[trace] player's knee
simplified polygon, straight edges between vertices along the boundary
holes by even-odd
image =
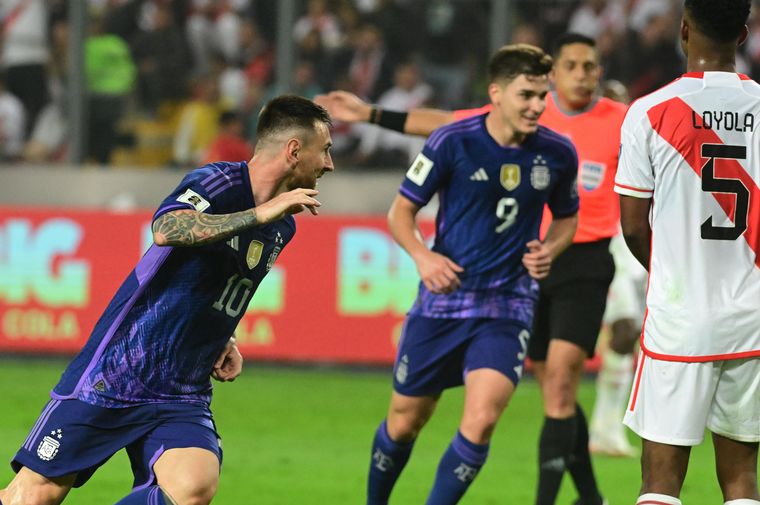
[[[465,413],[462,423],[462,432],[467,434],[469,439],[473,442],[480,444],[487,443],[490,439],[498,421],[500,416],[500,412],[494,409],[478,409],[477,411]]]
[[[162,491],[170,498],[172,504],[181,505],[208,505],[212,500],[216,493],[218,482],[218,478],[210,478],[200,479],[189,478],[177,480],[170,484],[161,486]]]
[[[427,421],[424,417],[414,415],[406,414],[397,414],[389,417],[387,421],[387,428],[389,436],[396,442],[408,442],[413,440],[417,437]]]

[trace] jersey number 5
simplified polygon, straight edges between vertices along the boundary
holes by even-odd
[[[702,169],[702,182],[701,189],[706,192],[735,195],[735,209],[733,221],[733,226],[727,227],[714,226],[712,215],[701,224],[701,238],[708,240],[735,240],[746,231],[750,192],[741,180],[717,178],[714,174],[715,159],[742,160],[746,159],[746,146],[715,144],[702,144],[701,149],[702,157],[710,158]]]

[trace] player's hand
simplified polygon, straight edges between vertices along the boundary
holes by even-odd
[[[538,280],[542,279],[548,276],[551,267],[552,259],[548,247],[538,240],[534,240],[525,245],[529,249],[522,257],[522,262],[531,277]]]
[[[271,200],[261,205],[256,207],[256,217],[259,224],[267,224],[281,219],[286,215],[296,214],[307,209],[314,215],[318,214],[317,208],[322,204],[314,198],[318,193],[317,189],[297,188],[297,189],[278,195]]]
[[[216,380],[221,382],[232,381],[242,372],[243,364],[243,358],[236,344],[234,336],[227,343],[223,351],[215,363],[211,376]]]
[[[417,269],[421,279],[424,284],[429,291],[435,294],[445,294],[453,292],[460,287],[461,283],[458,274],[465,270],[446,256],[428,250],[423,256],[416,260]]]
[[[314,102],[325,108],[334,120],[352,123],[368,121],[370,116],[372,106],[364,101],[355,94],[345,91],[338,90],[324,94],[318,95],[314,98]]]

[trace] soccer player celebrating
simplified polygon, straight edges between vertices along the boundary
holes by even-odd
[[[535,279],[545,278],[555,257],[569,244],[576,229],[578,200],[576,191],[577,159],[575,149],[566,138],[538,124],[538,119],[544,110],[552,59],[540,49],[526,44],[502,47],[489,62],[491,111],[436,129],[411,167],[388,213],[389,231],[415,262],[421,278],[418,296],[406,319],[394,366],[394,386],[387,417],[378,427],[372,447],[367,504],[387,504],[392,488],[410,455],[416,437],[431,416],[444,389],[465,384],[464,410],[459,428],[441,460],[427,503],[431,505],[457,504],[486,460],[492,433],[521,376],[539,290]],[[433,250],[427,248],[416,227],[416,214],[437,192],[440,202]],[[547,203],[555,218],[543,242],[537,240],[543,208]]]
[[[609,250],[610,239],[619,232],[619,205],[612,189],[619,148],[619,131],[626,109],[624,105],[596,95],[601,71],[594,40],[578,34],[565,34],[558,39],[554,52],[555,59],[551,79],[556,90],[548,95],[545,113],[540,118],[539,123],[569,137],[579,152],[578,187],[580,202],[577,232],[570,247],[555,262],[548,277],[542,280],[534,333],[530,339],[529,355],[534,362],[537,377],[541,384],[545,416],[539,444],[539,479],[536,504],[549,505],[554,503],[565,471],[569,471],[580,494],[578,505],[599,505],[603,503],[594,475],[588,448],[589,440],[587,420],[576,399],[585,359],[593,356],[604,313],[608,289],[614,273],[614,263]],[[451,112],[432,109],[413,109],[407,113],[376,109],[349,92],[335,91],[316,98],[337,119],[347,121],[370,121],[385,127],[412,134],[427,135],[436,127],[477,114],[487,113],[493,106]],[[551,213],[546,213],[542,227],[545,234],[551,221]]]
[[[751,0],[686,0],[681,26],[681,44],[687,56],[687,74],[631,105],[621,131],[622,150],[614,189],[621,194],[621,219],[625,239],[636,258],[650,271],[639,363],[624,423],[642,437],[642,488],[637,504],[680,505],[679,495],[685,477],[691,447],[702,443],[705,427],[712,432],[718,480],[726,505],[760,505],[757,471],[760,434],[760,160],[757,152],[760,111],[760,85],[735,71],[735,48],[746,39]]]
[[[6,505],[52,505],[61,503],[71,488],[83,485],[99,467],[121,448],[126,448],[134,474],[134,489],[118,505],[209,504],[218,484],[222,452],[209,405],[212,391],[209,376],[228,381],[241,372],[242,360],[231,337],[257,287],[296,231],[292,215],[306,209],[317,215],[316,181],[324,172],[334,170],[330,154],[330,118],[326,111],[307,99],[285,95],[268,102],[259,117],[256,150],[250,162],[216,162],[190,172],[158,208],[153,219],[153,244],[124,282],[97,323],[86,345],[64,372],[49,401],[11,464],[18,475],[0,493],[0,502]]]

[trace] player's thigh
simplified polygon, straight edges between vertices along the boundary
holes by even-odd
[[[461,424],[461,431],[466,438],[476,443],[486,443],[490,438],[493,430],[507,405],[515,389],[515,384],[500,371],[487,368],[482,368],[468,372],[465,381],[465,395],[463,412]]]
[[[760,442],[760,358],[748,358],[737,360],[728,360],[720,363],[720,375],[707,422],[707,426],[712,432],[733,440],[744,442]]]
[[[48,478],[26,467],[22,467],[6,488],[0,491],[0,499],[4,505],[56,505],[61,503],[72,487],[76,476],[71,475],[55,478]]]
[[[222,458],[220,439],[215,427],[211,413],[208,408],[187,404],[159,404],[154,406],[156,425],[152,430],[126,448],[135,477],[134,488],[141,488],[158,483],[163,489],[179,503],[204,503],[213,496],[216,490]],[[180,458],[186,456],[188,464],[176,464]]]
[[[163,452],[153,466],[158,485],[179,505],[205,505],[211,502],[216,492],[219,478],[220,464],[217,454],[209,450],[196,447],[188,447],[184,448],[174,448]]]
[[[548,354],[551,354],[551,345],[554,341],[559,340],[572,343],[585,351],[588,358],[594,356],[598,338],[606,305],[608,284],[602,280],[592,279],[580,279],[575,282],[558,288],[552,302],[552,308],[550,318],[550,341]]]
[[[117,452],[140,438],[154,427],[153,406],[142,406],[119,408],[106,408],[88,404],[75,399],[63,400],[51,400],[43,409],[37,421],[10,464],[18,472],[23,466],[49,479],[75,475],[74,488],[83,485],[101,465]]]
[[[630,398],[623,422],[642,438],[658,443],[679,446],[691,446],[700,444],[703,439],[708,417],[720,374],[720,366],[710,362],[702,363],[675,362],[652,359],[641,352],[639,356],[639,360]]]
[[[473,334],[471,319],[448,319],[409,315],[406,319],[402,330],[394,366],[393,389],[404,396],[415,397],[427,396],[432,397],[438,396],[443,390],[463,384],[463,366],[464,354]]]

